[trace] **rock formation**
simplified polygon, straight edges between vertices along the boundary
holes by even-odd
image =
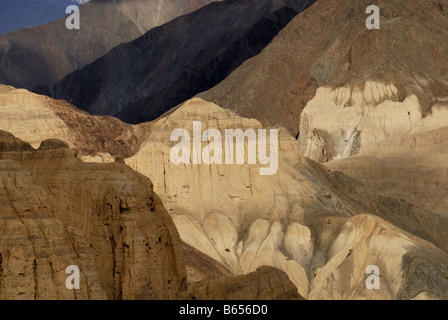
[[[0,135],[1,198],[2,207],[0,211],[0,299],[172,299],[180,296],[182,290],[186,290],[186,275],[181,242],[175,227],[160,200],[154,193],[150,180],[121,164],[87,164],[76,158],[73,151],[68,149],[66,144],[59,140],[45,140],[36,151],[28,144],[1,130]],[[80,270],[80,290],[70,290],[66,289],[66,267],[76,265]]]
[[[170,141],[170,135],[174,128],[183,128],[192,133],[193,121],[201,121],[203,130],[214,128],[224,132],[225,129],[262,129],[261,123],[253,119],[245,119],[230,111],[195,98],[153,122],[148,136],[135,156],[125,160],[131,167],[149,177],[154,182],[154,188],[171,214],[183,241],[203,252],[224,265],[235,274],[248,274],[263,265],[274,266],[286,272],[301,296],[311,299],[401,299],[411,299],[424,290],[430,296],[444,298],[446,294],[445,271],[448,261],[446,241],[448,234],[445,229],[448,221],[439,215],[424,211],[405,202],[385,197],[362,184],[339,173],[330,171],[299,154],[296,140],[281,128],[279,134],[279,154],[277,175],[260,176],[260,165],[192,164],[175,165],[170,158],[171,149],[176,143]],[[383,270],[381,279],[385,284],[380,291],[369,291],[365,285],[365,269],[372,264]],[[430,265],[429,269],[421,270],[415,260]],[[425,283],[425,276],[432,279]]]
[[[0,129],[12,133],[17,137],[30,143],[32,147],[38,148],[42,140],[57,138],[67,143],[70,148],[74,149],[82,160],[90,162],[112,162],[116,160],[122,163],[124,158],[132,156],[139,148],[140,141],[151,124],[142,124],[138,126],[133,126],[123,123],[119,120],[111,117],[96,117],[78,109],[70,104],[62,100],[54,100],[48,97],[35,94],[23,89],[18,89],[8,86],[0,85]]]
[[[220,280],[195,283],[189,286],[189,293],[197,299],[204,300],[301,300],[305,299],[297,293],[297,289],[289,280],[287,275],[283,272],[275,268],[264,266],[249,274],[232,277],[228,277]]]
[[[237,297],[241,299],[290,299],[298,297],[296,288],[285,273],[275,268],[264,268],[251,275],[234,277],[223,267],[202,253],[184,244],[190,268],[185,269],[184,254],[181,241],[170,217],[153,191],[151,181],[121,164],[87,164],[75,157],[75,153],[62,140],[52,139],[43,141],[36,151],[29,144],[4,131],[0,131],[0,174],[2,183],[0,219],[0,299],[161,299],[228,299]],[[70,291],[66,285],[67,266],[77,266],[80,270],[80,289]],[[213,288],[212,292],[203,291],[204,286]],[[187,281],[187,269],[193,277]]]
[[[151,30],[141,37],[130,43],[119,46],[93,63],[68,75],[54,87],[54,97],[67,100],[80,108],[93,114],[115,116],[128,123],[138,123],[155,119],[170,109],[201,92],[207,90],[220,82],[244,61],[260,52],[292,18],[312,4],[315,0],[241,0],[216,2]]]
[[[17,30],[0,36],[0,83],[28,89],[40,86],[38,90],[50,94],[49,88],[68,74],[94,61],[118,45],[135,39],[151,29],[169,21],[174,18],[192,11],[211,2],[211,0],[138,0],[112,1],[94,0],[80,7],[80,30],[67,30],[65,17],[34,28]]]
[[[136,154],[123,160],[137,171],[150,178],[154,185],[154,190],[160,197],[177,228],[188,255],[186,262],[190,283],[198,281],[203,284],[193,284],[190,290],[201,292],[206,288],[215,288],[216,284],[205,284],[201,281],[214,281],[223,285],[214,291],[229,296],[227,276],[242,275],[256,271],[260,266],[272,266],[284,271],[296,286],[300,295],[308,299],[397,299],[446,298],[448,221],[443,216],[429,212],[404,201],[386,197],[361,183],[338,172],[331,171],[299,154],[297,142],[286,130],[279,128],[278,172],[271,176],[260,176],[261,164],[225,165],[176,165],[171,162],[170,151],[176,143],[169,140],[174,128],[183,128],[192,133],[193,121],[201,121],[203,131],[214,128],[223,132],[227,129],[263,129],[262,124],[257,120],[243,118],[230,111],[198,99],[192,99],[153,122],[136,126],[122,125],[122,136],[128,136],[128,132],[143,132],[129,151]],[[45,139],[75,136],[77,131],[85,132],[85,127],[101,128],[101,122],[112,119],[89,116],[66,103],[8,87],[0,87],[0,96],[5,106],[0,106],[1,119],[10,119],[0,124],[16,130],[20,128],[19,124],[26,116],[23,101],[44,99],[46,106],[40,110],[68,109],[58,115],[70,114],[72,121],[64,122],[64,117],[59,118],[66,126],[69,136],[62,130],[54,130]],[[381,273],[381,290],[368,290],[365,285],[367,275],[364,270],[371,265],[379,266]],[[117,150],[111,142],[115,139],[113,134],[105,135],[101,151],[115,157]],[[31,124],[43,119],[38,117],[30,117],[30,123],[22,129],[23,136],[33,139],[32,132],[44,126]],[[81,139],[75,148],[77,154],[82,157],[91,140]],[[35,165],[33,175],[38,176],[39,167]]]
[[[256,118],[266,125],[283,125],[294,136],[298,135],[300,153],[314,160],[325,163],[330,167],[362,180],[377,190],[448,217],[448,202],[446,154],[446,125],[448,101],[447,65],[448,61],[448,1],[375,1],[381,12],[381,30],[367,30],[365,9],[373,2],[369,1],[330,0],[318,2],[291,21],[262,53],[245,63],[217,86],[198,96],[248,117]]]
[[[367,30],[365,23],[368,16],[364,11],[373,1],[365,0],[355,2],[348,0],[321,0],[295,18],[267,47],[262,53],[246,62],[221,83],[207,92],[200,94],[201,98],[237,112],[243,116],[256,118],[266,125],[282,125],[295,137],[299,132],[300,116],[303,109],[311,99],[315,97],[317,88],[321,89],[316,98],[321,100],[333,89],[340,97],[344,96],[346,105],[358,108],[377,105],[388,100],[399,103],[416,96],[421,104],[420,113],[427,115],[434,103],[446,101],[448,86],[446,77],[448,58],[448,0],[429,1],[407,0],[392,1],[380,0],[375,2],[381,13],[381,30]]]

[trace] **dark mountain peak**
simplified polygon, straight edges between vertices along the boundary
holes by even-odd
[[[261,52],[269,43],[297,14],[310,6],[314,1],[310,0],[296,1],[268,0],[241,0],[216,2],[152,30],[132,42],[118,46],[93,63],[67,76],[54,87],[54,97],[65,99],[77,106],[94,114],[116,116],[127,122],[136,123],[155,119],[176,105],[217,84],[245,61]]]

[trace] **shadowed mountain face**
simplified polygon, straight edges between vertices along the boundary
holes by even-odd
[[[36,86],[51,86],[71,72],[86,65],[105,54],[115,46],[135,39],[154,27],[163,24],[176,17],[197,9],[213,0],[92,0],[80,8],[80,30],[67,30],[65,17],[35,28],[18,30],[0,36],[0,83],[30,89]]]
[[[55,97],[64,99],[93,114],[116,116],[125,122],[136,123],[155,119],[171,108],[200,92],[208,89],[221,81],[236,68],[247,59],[259,53],[297,13],[302,11],[314,2],[310,0],[293,1],[277,0],[243,0],[213,3],[185,16],[181,17],[151,31],[133,42],[119,46],[88,66],[69,75],[56,85],[54,89]]]

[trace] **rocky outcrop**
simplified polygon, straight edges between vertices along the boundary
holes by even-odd
[[[318,88],[322,88],[319,96],[335,88],[341,96],[345,91],[348,99],[352,91],[357,99],[362,91],[366,92],[366,101],[382,103],[387,98],[387,91],[382,95],[382,89],[376,90],[377,86],[396,88],[392,102],[403,102],[414,95],[420,102],[420,113],[427,115],[434,104],[446,101],[448,94],[448,83],[446,78],[448,55],[448,1],[442,0],[424,2],[416,0],[387,1],[379,0],[373,3],[368,0],[357,1],[343,0],[320,0],[307,10],[295,18],[267,47],[262,53],[245,63],[217,86],[198,96],[236,112],[243,116],[256,118],[266,125],[283,125],[294,137],[299,133],[300,116],[307,103],[314,98]],[[381,30],[368,30],[365,24],[367,17],[366,8],[374,3],[381,9]],[[353,106],[358,101],[347,99],[348,105]],[[369,82],[374,86],[369,89]]]
[[[80,158],[88,162],[122,162],[124,158],[132,156],[138,149],[142,139],[151,124],[142,124],[138,126],[131,126],[111,117],[96,117],[78,109],[70,104],[62,100],[54,100],[48,97],[35,94],[23,89],[18,89],[8,86],[0,85],[0,129],[9,132],[31,144],[33,148],[38,148],[42,140],[57,138],[67,143],[70,148],[74,149]]]
[[[218,129],[224,136],[225,129],[264,129],[258,120],[243,118],[230,111],[199,99],[192,99],[146,126],[139,142],[135,144],[136,154],[124,160],[132,168],[150,178],[154,185],[154,190],[160,197],[175,223],[188,255],[186,261],[189,283],[199,281],[221,281],[232,274],[242,275],[256,271],[260,266],[271,266],[284,271],[303,297],[310,299],[380,299],[445,298],[447,286],[445,272],[448,261],[447,254],[448,222],[443,216],[423,210],[404,201],[386,197],[354,179],[330,170],[300,154],[296,139],[279,127],[278,170],[274,175],[260,175],[260,169],[267,166],[260,163],[236,165],[222,164],[175,165],[170,158],[171,149],[178,142],[170,141],[171,132],[178,127],[192,133],[193,121],[199,121],[203,132],[207,129]],[[93,128],[109,118],[75,116],[83,113],[70,106],[68,113],[81,122],[71,121],[70,131],[83,130],[86,122]],[[365,283],[369,275],[364,272],[369,265],[379,266],[381,273],[381,290],[367,290]],[[105,144],[103,151],[115,156],[110,144]],[[45,151],[50,152],[55,143],[44,143]],[[8,126],[16,128],[14,117],[10,115]],[[15,115],[21,114],[17,106],[9,109]],[[64,131],[52,131],[55,139]],[[228,296],[225,287],[216,291]],[[84,143],[88,146],[88,140],[79,140],[81,148]],[[39,128],[31,123],[25,128]],[[414,148],[424,148],[423,141]],[[114,135],[105,135],[108,142]],[[201,142],[201,148],[205,147],[208,142]],[[134,130],[141,126],[128,126]],[[88,190],[97,190],[89,185]]]
[[[209,89],[220,82],[246,60],[261,52],[266,46],[297,14],[310,6],[315,0],[241,0],[216,2],[150,31],[134,41],[118,47],[88,66],[67,76],[54,86],[54,97],[67,100],[82,109],[97,115],[111,115],[129,123],[138,123],[156,119],[170,109],[201,92]]]
[[[189,283],[204,282],[217,280],[226,277],[231,277],[232,273],[228,269],[218,262],[207,255],[187,244],[183,241],[184,256],[185,254],[186,269]]]
[[[189,286],[189,292],[195,299],[204,300],[305,300],[297,292],[296,288],[289,280],[287,274],[275,268],[269,267],[260,267],[259,269],[246,275],[225,278],[220,280],[196,283]]]
[[[306,156],[316,161],[323,162],[349,157],[361,153],[373,143],[392,137],[410,134],[423,118],[421,106],[417,97],[413,95],[408,97],[403,101],[398,101],[398,90],[394,85],[375,82],[366,82],[363,89],[346,87],[334,88],[323,87],[318,89],[316,96],[306,106],[301,116],[299,144],[300,151]]]
[[[49,88],[68,74],[94,61],[118,45],[135,39],[154,27],[161,25],[179,16],[193,11],[211,2],[210,0],[142,0],[120,1],[100,1],[94,0],[80,7],[80,30],[67,30],[66,25],[66,17],[51,22],[45,25],[27,29],[21,29],[0,36],[0,83],[28,89],[40,86],[38,91],[51,94]],[[88,82],[95,81],[91,78]]]
[[[152,188],[151,181],[121,164],[87,164],[76,158],[74,152],[66,148],[66,144],[58,140],[43,141],[38,150],[32,149],[30,145],[2,131],[0,135],[1,198],[0,223],[0,299],[173,299],[179,297],[186,288],[186,274],[181,241],[172,221]],[[66,286],[66,267],[76,265],[80,271],[80,290],[69,290]]]
[[[276,267],[286,272],[302,297],[314,299],[362,299],[389,299],[412,298],[420,293],[415,286],[405,285],[414,281],[423,283],[427,273],[420,280],[408,278],[409,274],[418,273],[416,264],[409,264],[414,258],[434,266],[436,277],[424,285],[429,295],[445,298],[444,270],[448,262],[446,240],[448,235],[445,229],[448,221],[439,215],[424,211],[405,202],[385,197],[362,184],[339,173],[330,171],[300,155],[295,139],[281,128],[279,132],[278,172],[271,176],[260,175],[260,164],[249,165],[207,164],[175,165],[170,158],[171,148],[177,143],[169,141],[173,128],[182,128],[193,133],[193,121],[201,121],[203,131],[214,128],[224,133],[225,129],[263,129],[261,123],[253,119],[242,118],[230,111],[198,99],[192,99],[153,123],[147,139],[135,156],[125,160],[131,167],[149,177],[172,217],[184,242],[210,256],[236,274],[249,273],[264,265]],[[384,285],[380,291],[370,291],[365,284],[367,276],[364,271],[372,264],[380,268]],[[202,141],[202,149],[208,143]]]

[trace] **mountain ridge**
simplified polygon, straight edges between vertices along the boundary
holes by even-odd
[[[218,83],[245,60],[260,52],[281,29],[299,12],[310,6],[315,1],[305,0],[299,2],[279,0],[244,0],[215,2],[196,11],[173,20],[166,24],[151,30],[141,37],[129,43],[117,47],[101,58],[82,69],[71,73],[55,85],[53,97],[63,99],[93,114],[115,116],[128,123],[136,123],[153,120],[175,106]],[[166,50],[170,50],[170,56],[165,55]],[[112,67],[120,64],[118,71]],[[199,38],[196,34],[203,34]]]

